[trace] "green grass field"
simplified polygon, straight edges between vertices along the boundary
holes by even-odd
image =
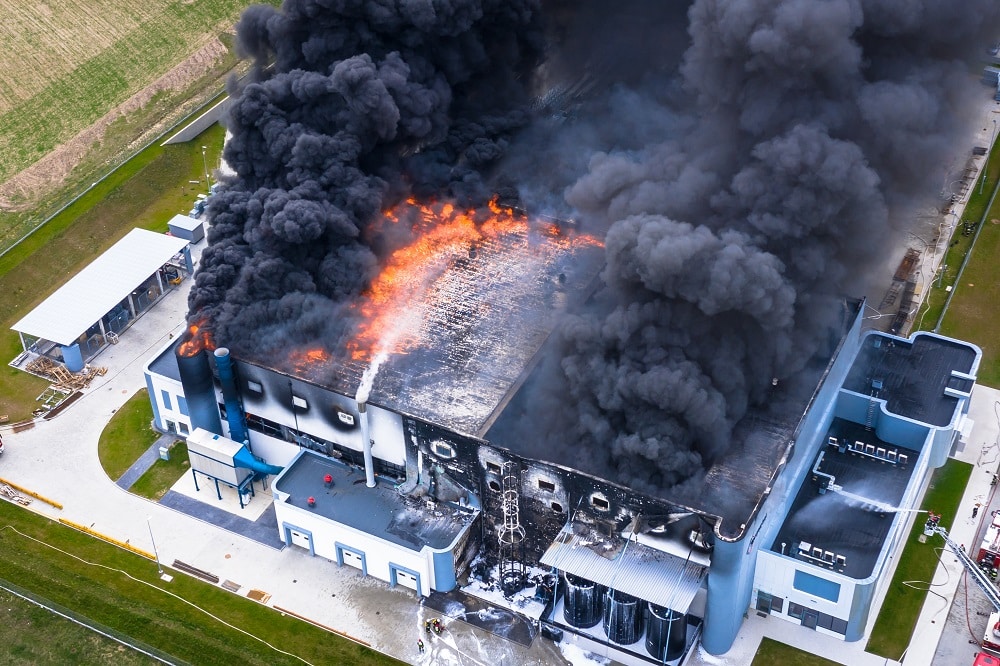
[[[176,572],[170,584],[159,580],[155,563],[4,501],[0,503],[0,580],[11,581],[53,603],[71,610],[121,635],[133,637],[165,653],[192,664],[300,664],[304,663],[365,665],[392,664],[399,662],[249,599]],[[0,661],[7,663],[120,663],[107,661],[63,660],[42,661],[6,659],[0,646]],[[25,632],[25,640],[48,641],[51,637],[32,629]]]
[[[908,646],[922,606],[927,595],[926,581],[930,581],[938,564],[938,555],[945,547],[943,539],[935,536],[921,544],[918,538],[923,532],[924,514],[919,514],[909,534],[867,645],[866,651],[898,661]],[[948,529],[954,522],[957,509],[973,469],[972,465],[951,458],[946,464],[934,472],[920,508],[933,511],[942,516],[940,524]]]
[[[185,441],[176,441],[169,451],[170,460],[157,459],[151,468],[144,473],[130,488],[131,492],[154,501],[160,500],[179,478],[190,469],[188,450]]]
[[[0,590],[0,609],[4,621],[0,623],[0,662],[8,664],[114,664],[118,666],[139,666],[162,663],[157,660],[122,645],[118,642],[6,591]],[[39,636],[44,636],[45,640],[39,640]]]
[[[822,657],[808,653],[769,638],[764,637],[750,666],[836,666],[837,662],[831,661]]]
[[[116,480],[155,442],[159,435],[151,426],[153,415],[147,389],[142,389],[137,392],[113,415],[101,435],[98,446],[98,453],[101,464],[111,480]]]

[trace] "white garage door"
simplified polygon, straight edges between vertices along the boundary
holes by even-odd
[[[413,574],[400,570],[396,570],[396,581],[399,585],[418,591],[417,586],[417,579]]]
[[[291,540],[292,544],[308,549],[310,548],[310,539],[309,535],[294,530],[290,530]]]
[[[364,569],[363,564],[363,559],[362,555],[350,551],[344,550],[343,553],[343,560],[345,564],[356,568],[362,570]]]

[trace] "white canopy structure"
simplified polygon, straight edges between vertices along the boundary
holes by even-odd
[[[82,359],[91,357],[107,343],[109,334],[117,334],[162,296],[171,280],[179,280],[180,272],[191,272],[191,259],[186,240],[142,229],[134,229],[11,327],[20,334],[25,350],[47,355],[58,345],[62,348],[56,359],[64,361],[68,369],[75,371],[82,368]],[[79,345],[86,347],[75,354],[71,349]]]

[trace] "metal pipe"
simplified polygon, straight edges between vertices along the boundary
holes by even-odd
[[[372,443],[370,435],[370,429],[366,402],[358,402],[365,470],[367,487],[372,488],[376,487],[372,451]]]
[[[214,352],[215,359],[223,394],[230,439],[240,443],[248,443],[248,435],[231,360],[229,350],[224,347],[219,347]]]

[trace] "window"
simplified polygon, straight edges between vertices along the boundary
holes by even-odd
[[[447,443],[438,441],[430,442],[430,448],[432,453],[439,458],[451,459],[457,456],[454,447]]]
[[[596,492],[591,498],[591,504],[596,508],[605,511],[609,510],[610,506],[609,502],[606,497]]]
[[[186,423],[180,422],[178,424],[180,433],[185,435],[189,434],[189,427]]]
[[[561,504],[557,502],[553,501],[550,505],[553,511],[557,513],[563,513],[564,510]]]
[[[770,613],[781,613],[782,611],[784,599],[780,597],[774,596],[762,591],[758,591],[757,606],[757,610]]]
[[[501,468],[499,464],[492,462],[486,462],[486,466],[487,470],[496,474],[500,474]]]
[[[838,583],[798,570],[794,572],[793,586],[795,589],[832,602],[838,602],[841,587]]]
[[[163,404],[166,409],[172,409],[172,404],[169,392],[165,390],[161,390],[162,400]]]
[[[177,404],[177,409],[182,415],[189,416],[188,406],[185,396],[176,396]]]
[[[804,609],[802,606],[796,603],[790,602],[788,609],[788,615],[793,618],[800,619],[803,613]]]
[[[247,390],[254,393],[260,394],[264,393],[263,392],[262,384],[258,382],[249,380],[246,382],[247,386]]]
[[[351,426],[355,426],[355,420],[353,415],[346,412],[341,411],[337,411],[338,420],[346,425]]]
[[[542,490],[550,492],[555,492],[555,484],[551,482],[542,479],[538,479],[538,487]]]
[[[493,479],[491,479],[486,483],[490,489],[495,492],[501,492],[501,487],[500,483]]]
[[[847,621],[836,618],[832,618],[831,627],[831,631],[838,633],[842,635],[846,635],[847,625]]]
[[[307,401],[303,398],[299,396],[292,394],[292,402],[293,406],[303,411],[308,410],[308,405]]]

